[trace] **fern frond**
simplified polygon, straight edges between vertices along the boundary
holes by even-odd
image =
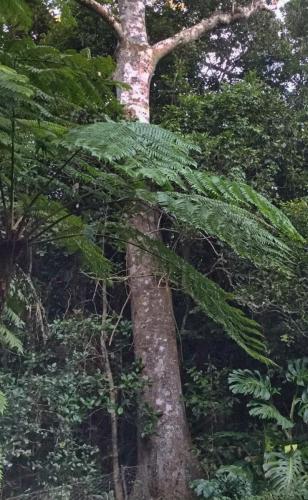
[[[122,239],[133,242],[139,247],[153,255],[156,260],[159,272],[167,275],[168,279],[192,298],[206,314],[217,323],[221,325],[228,335],[242,348],[250,355],[262,362],[269,364],[273,364],[266,356],[266,347],[263,335],[260,326],[254,321],[250,319],[239,309],[229,303],[234,300],[233,294],[226,292],[216,284],[202,274],[158,240],[154,240],[138,232],[115,226],[113,235],[120,234]]]
[[[59,246],[64,247],[71,253],[79,253],[84,264],[89,271],[99,278],[109,276],[112,268],[110,261],[104,257],[100,248],[96,245],[94,240],[95,234],[92,234],[91,228],[85,224],[83,220],[79,217],[71,214],[58,202],[51,200],[44,196],[40,196],[37,200],[30,213],[31,217],[36,221],[41,220],[38,230],[38,234],[32,236],[34,242],[38,238],[44,234],[46,239],[53,242]]]
[[[13,69],[7,66],[0,64],[0,86],[2,101],[2,105],[5,104],[5,98],[9,98],[15,100],[28,100],[34,96],[34,90],[29,81],[27,77],[19,73]]]
[[[253,401],[246,405],[250,408],[249,413],[252,417],[253,416],[257,417],[263,420],[271,420],[275,421],[277,425],[281,427],[284,430],[290,429],[294,427],[294,423],[282,415],[276,407],[270,404],[265,403],[257,401]]]
[[[291,222],[285,214],[271,203],[270,201],[247,184],[230,180],[226,178],[213,175],[198,171],[185,172],[185,177],[192,188],[201,194],[207,193],[213,197],[238,206],[254,207],[280,234],[285,236],[291,240],[302,243],[305,241],[295,228]]]
[[[0,5],[0,23],[5,24],[10,24],[18,26],[20,28],[24,28],[28,27],[31,23],[32,13],[30,8],[25,0],[1,0]]]
[[[2,416],[4,412],[7,407],[7,400],[5,395],[1,390],[0,392],[0,413]],[[1,477],[0,475],[0,479],[1,481]]]
[[[95,278],[100,279],[105,278],[110,276],[112,269],[111,262],[107,258],[102,255],[102,251],[95,243],[90,241],[85,235],[82,234],[78,235],[69,235],[65,238],[61,239],[61,246],[65,247],[68,251],[76,253],[77,252],[81,255],[81,259],[86,268]]]
[[[279,229],[282,234],[296,238],[300,237],[288,219],[274,206],[248,186],[204,174],[193,170],[194,163],[189,154],[193,146],[174,135],[156,126],[138,123],[119,123],[108,122],[94,124],[70,131],[62,143],[69,148],[80,147],[99,159],[113,164],[117,171],[138,180],[149,180],[159,186],[168,187],[169,192],[155,194],[143,191],[147,202],[152,196],[152,201],[161,204],[183,223],[217,237],[229,245],[241,256],[248,258],[258,265],[286,270],[291,263],[291,251],[285,243],[271,233],[269,229]],[[191,187],[199,193],[207,191],[211,197],[202,196],[197,194],[177,193],[173,191],[175,186],[187,191],[184,180],[189,181]],[[259,209],[259,215],[247,211],[253,206]],[[265,220],[265,218],[274,223],[271,227]]]
[[[18,353],[22,353],[23,351],[22,343],[4,324],[0,323],[0,343],[11,349],[16,349]]]
[[[24,321],[19,317],[13,309],[6,304],[2,313],[2,319],[5,323],[9,323],[12,326],[19,329],[23,328],[25,325]]]
[[[254,371],[246,369],[243,370],[239,369],[231,372],[228,378],[229,387],[231,391],[235,394],[240,394],[253,396],[253,397],[258,399],[269,400],[272,394],[276,391],[272,388],[270,380],[268,376],[262,376],[259,371],[255,370]]]
[[[160,186],[164,186],[171,182],[182,187],[184,182],[180,174],[187,170],[195,164],[188,152],[196,147],[175,135],[155,125],[136,123],[121,123],[107,122],[105,123],[97,123],[70,131],[61,143],[69,148],[82,148],[90,154],[102,161],[108,162],[116,166],[117,170],[135,179],[148,179]]]
[[[164,207],[181,222],[183,222],[196,230],[204,231],[210,235],[215,236],[232,247],[238,255],[249,259],[256,264],[268,267],[287,268],[286,264],[291,262],[291,252],[287,245],[270,233],[257,218],[244,209],[219,200],[215,200],[201,196],[165,192],[156,194],[157,202]]]

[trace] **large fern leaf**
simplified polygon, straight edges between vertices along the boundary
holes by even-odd
[[[238,206],[253,207],[281,234],[292,240],[304,243],[304,238],[300,235],[286,215],[261,194],[257,192],[250,186],[244,183],[230,180],[226,178],[208,174],[203,172],[195,171],[185,172],[185,176],[192,188],[201,194],[208,194],[215,198]]]
[[[0,87],[2,100],[0,105],[5,105],[6,103],[5,99],[18,100],[31,98],[34,94],[34,90],[29,81],[27,77],[19,73],[13,69],[7,66],[0,64]],[[7,104],[12,105],[12,101]]]
[[[203,230],[227,243],[239,254],[262,266],[273,266],[286,269],[290,264],[291,251],[285,243],[271,233],[269,229],[276,229],[282,235],[302,242],[302,239],[286,216],[264,198],[247,185],[209,176],[192,169],[194,164],[189,153],[194,147],[177,136],[156,126],[137,123],[120,123],[107,122],[94,124],[70,131],[63,142],[68,148],[82,148],[98,159],[112,163],[120,174],[125,174],[135,179],[149,180],[159,186],[168,187],[169,192],[154,194],[144,190],[139,190],[139,197],[142,193],[145,199],[155,201],[163,206],[172,213],[183,223],[188,224],[198,230]],[[188,194],[184,179],[190,183],[190,193]],[[184,193],[174,193],[174,187],[183,189]]]
[[[164,245],[161,241],[150,238],[136,231],[118,226],[111,226],[113,230],[110,234],[111,239],[118,233],[122,241],[129,241],[135,244],[146,252],[149,252],[156,260],[159,272],[167,275],[171,282],[193,298],[194,300],[207,315],[217,323],[221,325],[228,335],[251,356],[267,364],[272,363],[266,355],[266,346],[260,325],[246,316],[243,311],[230,304],[234,299],[233,294],[225,291],[215,283],[199,272],[195,268]]]
[[[27,4],[26,0],[1,0],[0,5],[0,22],[4,24],[9,24],[17,26],[20,28],[25,28],[30,26],[32,14],[30,8]]]
[[[79,253],[85,266],[91,273],[99,278],[109,276],[112,268],[110,261],[103,255],[101,250],[95,242],[95,234],[89,226],[79,217],[70,213],[58,202],[41,195],[37,198],[36,202],[28,214],[30,221],[28,225],[30,233],[28,237],[32,243],[41,242],[53,242],[57,245],[65,248],[72,253]],[[36,228],[31,230],[31,218]],[[36,223],[41,220],[40,224]]]
[[[2,342],[2,344],[11,349],[13,349],[20,353],[22,353],[23,349],[21,341],[7,328],[4,324],[0,323],[0,345]]]
[[[7,400],[5,395],[1,390],[0,393],[0,413],[2,416],[7,406]],[[1,476],[0,478],[1,480]]]
[[[158,126],[138,123],[124,123],[104,122],[74,129],[68,133],[62,143],[70,149],[81,148],[100,160],[111,163],[116,167],[118,171],[130,177],[149,180],[160,186],[164,186],[171,182],[182,187],[183,181],[181,174],[195,164],[189,152],[196,147],[170,132],[165,130]]]
[[[287,245],[273,235],[259,220],[246,210],[229,203],[218,200],[207,198],[203,196],[169,193],[163,192],[156,195],[157,202],[164,207],[181,222],[197,230],[204,231],[210,235],[215,236],[232,247],[239,255],[247,258],[253,262],[264,267],[269,266],[274,266],[280,268],[286,268],[288,262],[290,268],[291,258],[290,250]]]

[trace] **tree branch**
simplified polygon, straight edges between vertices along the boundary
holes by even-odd
[[[209,17],[203,20],[191,27],[182,30],[173,36],[159,42],[153,46],[153,55],[156,63],[162,58],[171,52],[177,47],[199,39],[206,33],[220,26],[227,26],[233,23],[244,19],[248,19],[257,12],[262,11],[270,11],[272,12],[275,7],[266,4],[264,0],[253,0],[249,6],[243,7],[236,6],[232,11],[228,13],[220,11],[216,11]]]
[[[113,28],[117,35],[119,39],[123,39],[123,33],[121,25],[117,18],[112,14],[110,6],[100,4],[97,0],[75,0],[80,4],[95,12],[106,21]]]

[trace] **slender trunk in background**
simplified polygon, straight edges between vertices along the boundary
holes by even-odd
[[[103,302],[102,319],[102,327],[100,340],[100,344],[102,360],[102,367],[105,372],[107,380],[109,391],[110,406],[109,410],[111,427],[112,455],[112,464],[115,500],[124,500],[124,495],[119,458],[118,435],[117,401],[117,389],[115,385],[107,347],[106,344],[107,335],[106,330],[106,324],[108,316],[107,289],[106,282],[103,282],[102,293]]]
[[[131,291],[131,302],[135,355],[144,363],[143,375],[150,381],[143,394],[139,410],[140,423],[143,410],[148,404],[157,416],[157,422],[153,433],[143,438],[139,434],[138,445],[138,470],[135,488],[132,494],[133,500],[190,500],[192,496],[189,485],[195,462],[191,449],[191,441],[188,429],[182,395],[176,336],[176,331],[170,287],[158,274],[153,257],[130,244],[127,251],[127,265]],[[260,10],[271,10],[264,0],[253,0],[249,6],[233,8],[231,12],[216,11],[209,17],[152,46],[148,42],[145,18],[145,10],[146,0],[120,0],[103,4],[94,0],[75,0],[97,13],[113,28],[119,40],[117,52],[117,70],[115,78],[129,85],[129,89],[118,89],[118,98],[123,105],[128,118],[148,123],[150,118],[149,105],[150,83],[155,67],[159,60],[179,46],[196,40],[206,33],[219,26],[225,26],[242,19],[247,19]],[[131,220],[131,225],[139,231],[154,238],[160,239],[158,219],[153,209],[139,207]],[[119,16],[114,15],[117,8]]]
[[[13,258],[12,251],[12,245],[5,241],[0,242],[0,319],[4,308],[8,294],[10,284],[14,270]]]

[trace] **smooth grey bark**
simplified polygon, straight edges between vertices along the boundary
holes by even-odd
[[[147,382],[139,410],[139,417],[142,422],[143,407],[147,404],[157,416],[153,433],[143,438],[138,434],[138,474],[132,498],[141,500],[185,500],[191,498],[189,482],[197,468],[192,452],[192,446],[183,403],[176,335],[171,292],[168,284],[158,273],[151,255],[143,252],[132,244],[128,246],[127,260],[132,298],[131,302],[134,331],[134,344],[136,357],[143,361],[143,376]],[[158,217],[153,210],[147,209],[135,216],[131,222],[137,230],[154,238],[159,238]],[[141,423],[139,431],[142,432]]]
[[[127,251],[127,266],[130,283],[135,356],[143,362],[143,376],[147,382],[139,409],[138,471],[132,498],[139,500],[177,499],[188,500],[192,497],[188,484],[195,461],[192,455],[192,446],[183,403],[176,334],[171,292],[168,284],[158,275],[155,263],[151,255],[130,244]],[[129,118],[148,123],[150,118],[149,103],[150,82],[155,68],[153,50],[148,43],[145,22],[145,1],[120,0],[119,11],[123,34],[117,53],[117,70],[116,79],[130,85],[128,90],[119,90],[118,96]],[[155,212],[150,209],[145,209],[135,215],[130,222],[135,229],[154,238],[160,238],[158,219]],[[141,420],[146,405],[157,417],[153,433],[142,438]]]

